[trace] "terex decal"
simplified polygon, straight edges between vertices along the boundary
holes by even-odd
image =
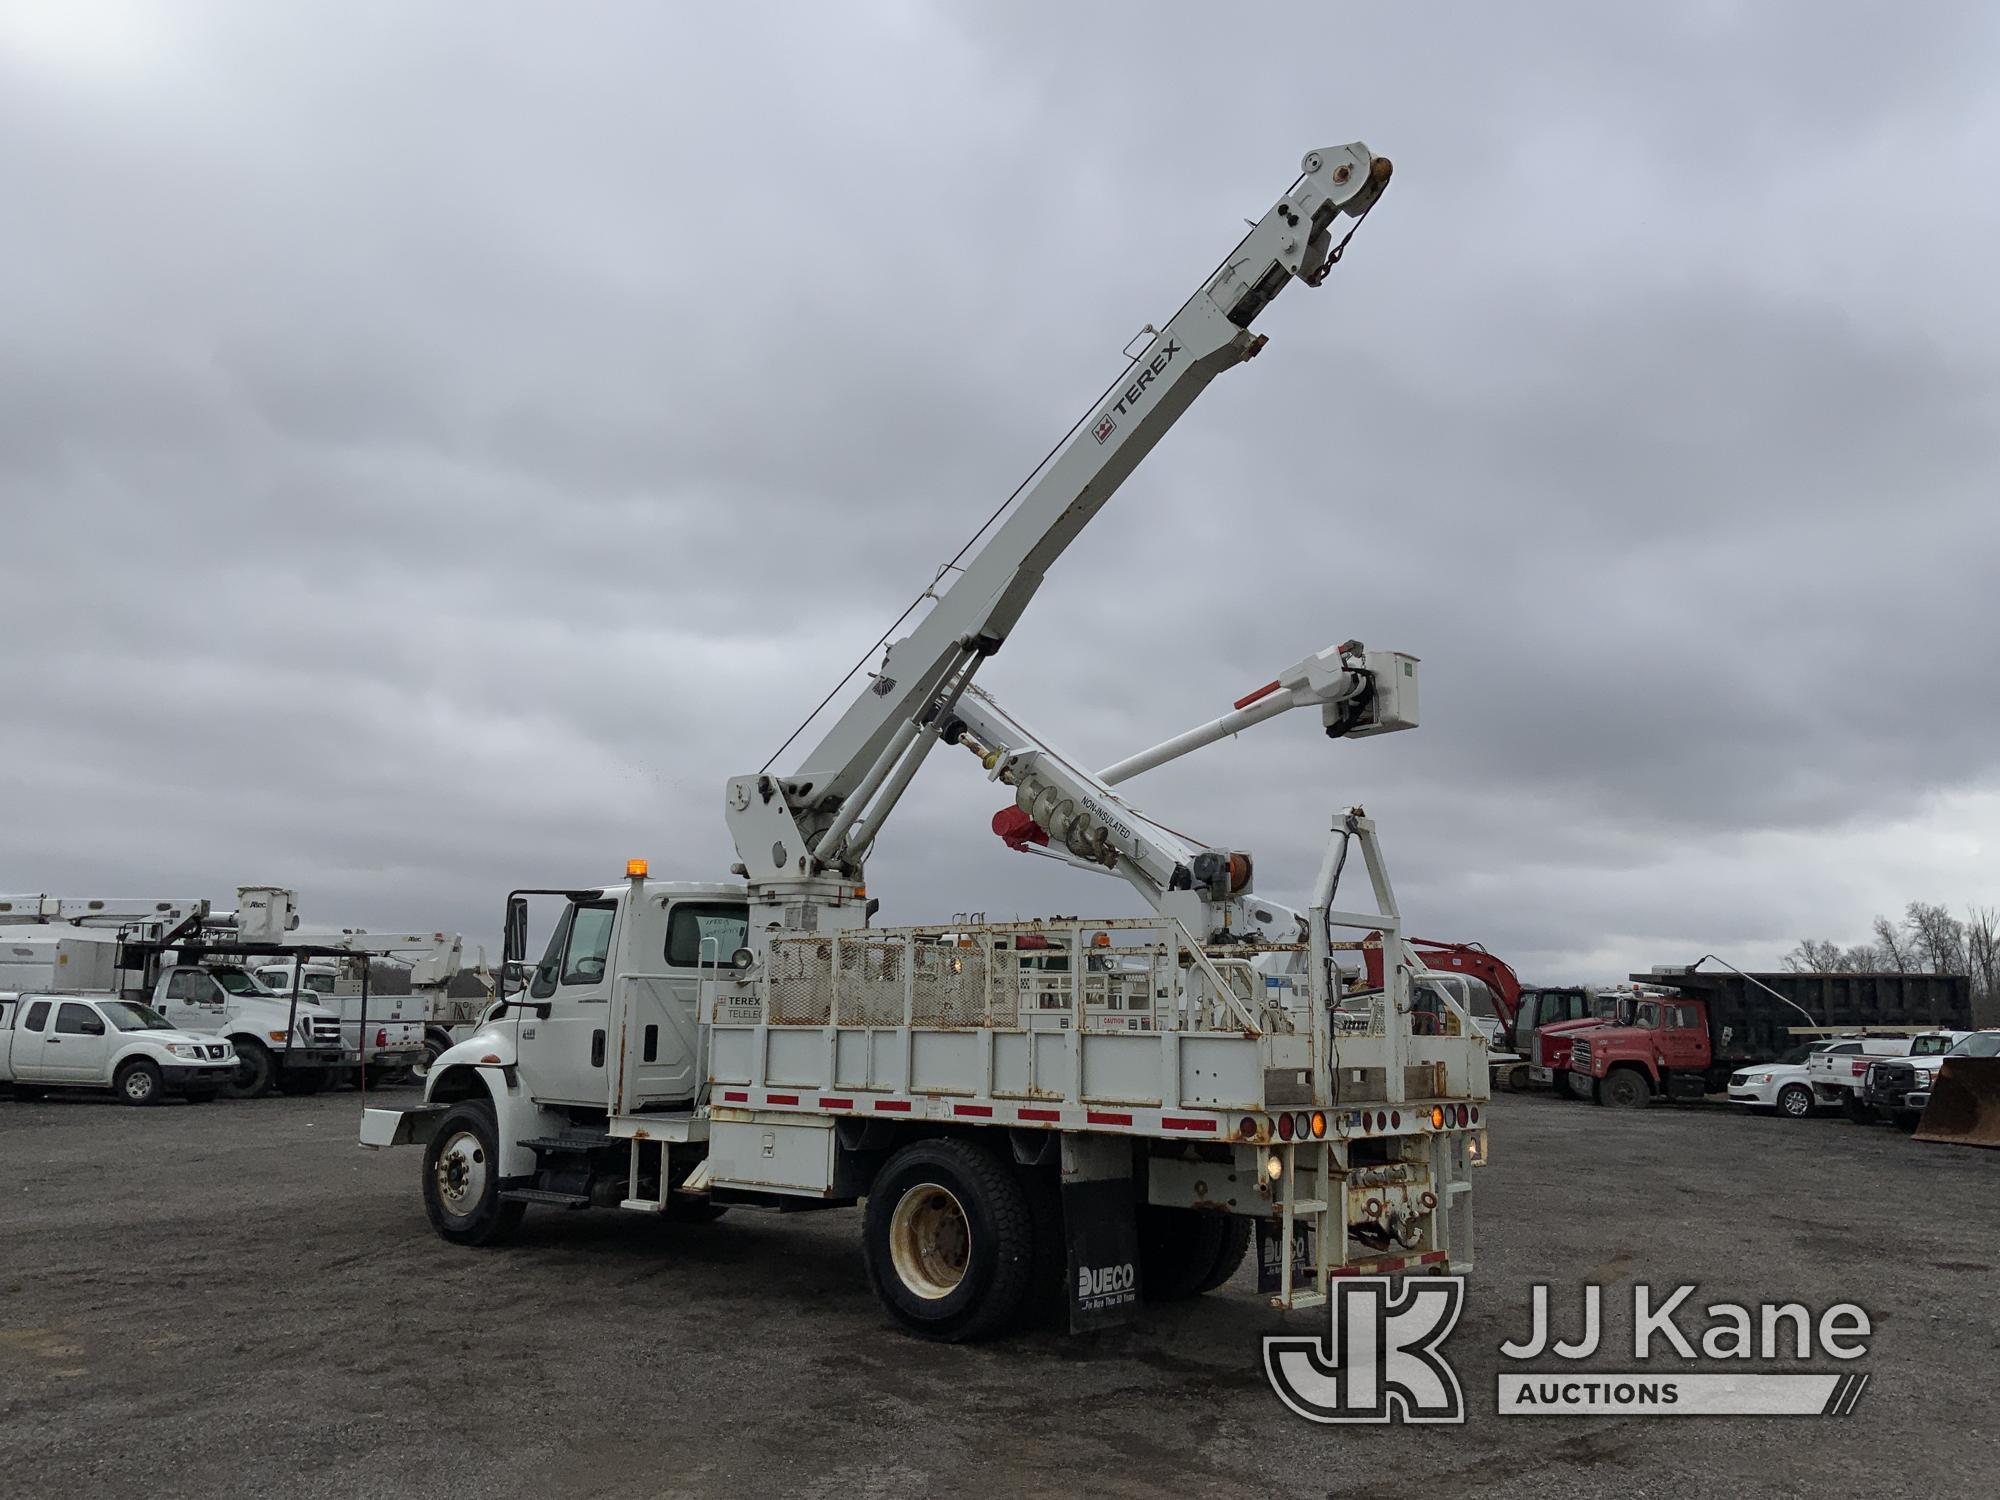
[[[1116,402],[1101,415],[1093,430],[1096,440],[1101,444],[1117,429],[1116,417],[1126,415],[1140,403],[1150,385],[1163,373],[1172,360],[1180,352],[1178,343],[1169,341],[1149,360]]]

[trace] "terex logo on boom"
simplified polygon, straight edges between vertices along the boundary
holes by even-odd
[[[1165,369],[1179,350],[1179,344],[1170,341],[1151,358],[1115,404],[1103,414],[1093,430],[1097,441],[1101,444],[1116,430],[1115,417],[1125,415],[1139,403],[1148,387]]]

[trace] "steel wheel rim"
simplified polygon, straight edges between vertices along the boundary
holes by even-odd
[[[912,1294],[932,1302],[949,1296],[963,1282],[970,1259],[971,1231],[963,1206],[951,1191],[932,1182],[908,1188],[892,1212],[888,1235],[891,1260],[900,1281]]]
[[[150,1076],[142,1069],[134,1069],[125,1079],[124,1092],[128,1098],[136,1101],[148,1098],[152,1092],[152,1084]]]
[[[459,1216],[468,1215],[483,1199],[487,1178],[487,1161],[484,1147],[477,1135],[469,1131],[461,1131],[451,1137],[440,1152],[434,1170],[434,1177],[440,1200],[447,1211]]]

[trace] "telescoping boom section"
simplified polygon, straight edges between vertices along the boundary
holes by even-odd
[[[500,1243],[530,1210],[613,1207],[705,1222],[736,1208],[795,1210],[863,1203],[862,1264],[885,1309],[911,1333],[949,1341],[993,1335],[1065,1304],[1072,1329],[1129,1319],[1143,1301],[1190,1297],[1227,1283],[1256,1243],[1259,1287],[1280,1308],[1323,1302],[1335,1274],[1462,1271],[1472,1264],[1470,1169],[1485,1160],[1486,1041],[1462,1012],[1412,997],[1414,970],[1373,824],[1358,808],[1337,814],[1305,918],[1237,931],[1166,901],[1148,918],[876,927],[862,863],[928,749],[952,735],[953,712],[979,663],[1001,647],[1050,566],[1212,377],[1258,352],[1252,321],[1294,279],[1315,286],[1338,256],[1335,221],[1365,215],[1388,182],[1388,163],[1357,144],[1307,154],[1301,173],[989,524],[991,536],[937,573],[931,605],[793,774],[739,775],[726,788],[737,881],[665,882],[635,859],[622,883],[512,893],[505,922],[505,961],[523,963],[536,908],[554,913],[541,959],[469,1036],[433,1061],[421,1109],[364,1111],[364,1145],[422,1145],[421,1193],[430,1222],[449,1242]],[[1414,660],[1352,648],[1302,675],[1342,734],[1414,726]],[[1393,958],[1374,987],[1354,986],[1334,960],[1333,933],[1380,933]],[[1178,883],[1165,843],[1135,854],[1152,882]],[[1351,905],[1340,894],[1349,867],[1366,872],[1368,897]]]

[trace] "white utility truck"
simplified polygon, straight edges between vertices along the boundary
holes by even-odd
[[[232,1097],[255,1097],[274,1087],[285,1093],[315,1093],[339,1076],[358,1072],[365,1044],[368,1069],[387,1079],[424,1062],[435,996],[458,970],[461,942],[456,934],[373,934],[342,928],[324,938],[299,926],[295,892],[277,886],[238,886],[236,910],[216,911],[204,899],[66,898],[43,895],[0,897],[0,989],[40,988],[67,993],[103,993],[154,1006],[182,1027],[228,1037],[235,1046],[237,1076],[225,1091]],[[392,956],[409,968],[408,994],[383,996],[363,993],[358,967],[371,955]],[[299,965],[314,976],[333,974],[323,995],[319,978],[302,985],[296,1008],[289,993],[291,970]],[[283,972],[283,992],[259,976]],[[449,1038],[429,1045],[441,1051]]]
[[[368,962],[367,958],[348,960],[318,959],[310,963],[266,963],[251,971],[256,981],[280,1000],[288,999],[294,991],[315,1005],[335,1012],[341,1019],[343,1055],[339,1068],[344,1082],[359,1082],[365,1054],[367,1082],[385,1082],[426,1064],[433,1053],[426,1053],[429,999],[410,992],[382,994],[371,989],[365,996],[352,969]]]
[[[9,989],[132,1001],[162,1014],[173,1027],[227,1041],[233,1053],[231,1076],[221,1089],[226,1098],[253,1098],[275,1087],[290,1093],[311,1093],[323,1088],[342,1059],[340,1017],[332,1011],[302,1000],[298,1005],[270,993],[245,970],[225,964],[149,964],[143,969],[124,967],[135,944],[116,931],[66,925],[0,927],[0,978]]]
[[[176,1030],[158,1011],[129,1001],[101,996],[32,993],[0,995],[0,1085],[7,1085],[17,1098],[34,1096],[48,1088],[110,1090],[127,1104],[150,1107],[172,1094],[197,1103],[215,1099],[232,1076],[236,1065],[231,1043]]]
[[[315,962],[312,985],[323,1001],[340,1009],[346,1018],[358,1021],[359,967],[368,958],[387,960],[403,970],[404,993],[369,991],[368,1018],[384,1016],[392,1023],[417,1024],[419,1056],[403,1061],[421,1075],[437,1055],[454,1043],[453,1029],[475,1022],[492,995],[453,996],[448,991],[463,967],[463,943],[460,934],[441,932],[373,932],[359,927],[321,928],[301,926],[288,930],[282,941],[341,950],[352,956]],[[260,977],[281,993],[289,990],[289,979],[279,980],[271,970],[290,961],[277,955],[259,966]],[[369,1069],[389,1063],[370,1055]],[[473,968],[484,977],[483,954]],[[323,976],[329,967],[335,977],[329,987]],[[392,1050],[402,1052],[406,1042],[400,1038]]]
[[[727,781],[724,813],[739,857],[730,882],[664,882],[635,859],[620,883],[509,895],[505,958],[524,954],[531,896],[562,898],[552,935],[526,989],[432,1067],[422,1109],[364,1111],[364,1145],[423,1145],[420,1193],[439,1234],[467,1246],[498,1243],[533,1205],[710,1217],[732,1204],[791,1210],[866,1202],[863,1264],[889,1314],[917,1335],[957,1341],[1002,1331],[1066,1291],[1072,1328],[1122,1321],[1145,1298],[1186,1298],[1222,1284],[1258,1235],[1260,1284],[1280,1308],[1321,1305],[1336,1275],[1463,1272],[1472,1263],[1471,1169],[1485,1158],[1486,1040],[1455,1006],[1421,1034],[1412,1024],[1411,957],[1372,822],[1357,808],[1338,813],[1307,911],[1289,927],[1253,903],[1247,860],[1193,860],[1151,917],[875,928],[865,858],[932,747],[964,729],[960,706],[978,665],[1001,648],[1049,568],[1212,379],[1264,348],[1251,323],[1295,279],[1316,287],[1339,257],[1338,217],[1362,218],[1387,186],[1390,164],[1357,144],[1308,153],[1298,178],[1077,422],[1070,434],[923,592],[931,606],[792,773],[763,768]],[[1345,736],[1415,727],[1415,660],[1381,652],[1329,662]],[[1334,930],[1385,935],[1384,987],[1337,1028]],[[1057,796],[1036,822],[1069,850],[1125,852],[1115,809]],[[1335,903],[1350,854],[1358,852],[1371,889],[1361,911]]]

